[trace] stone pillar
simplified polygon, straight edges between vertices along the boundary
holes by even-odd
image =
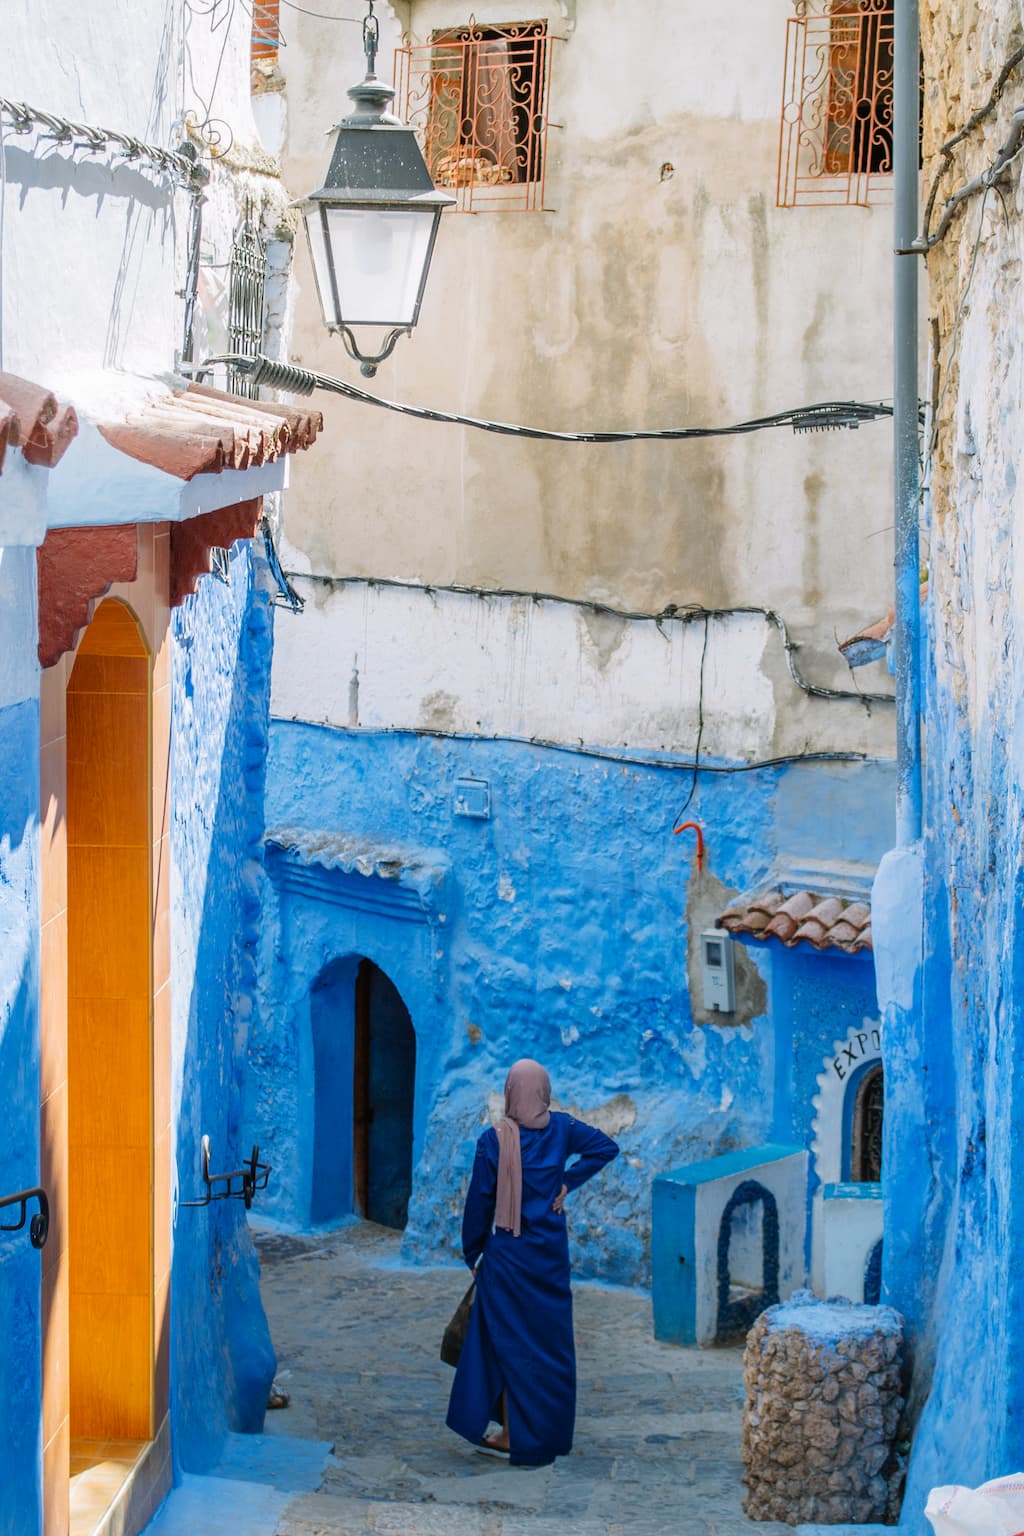
[[[902,1410],[903,1318],[890,1307],[857,1305],[842,1298],[821,1302],[808,1291],[798,1291],[789,1302],[766,1309],[750,1331],[745,1349],[743,1447],[746,1488],[745,1511],[750,1519],[787,1523],[876,1524],[886,1519],[892,1446]]]

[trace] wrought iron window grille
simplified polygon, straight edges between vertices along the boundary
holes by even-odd
[[[233,239],[229,269],[228,298],[228,335],[230,352],[235,356],[254,357],[261,352],[263,333],[266,278],[266,252],[254,217],[252,202],[247,202],[244,214]],[[257,399],[259,387],[254,381],[251,372],[229,366],[227,370],[227,387],[230,392]]]
[[[395,53],[395,77],[400,114],[416,129],[434,183],[457,197],[456,212],[511,211],[544,211],[548,129],[559,125],[550,121],[549,107],[553,42],[564,40],[549,32],[545,21],[481,26],[472,15],[466,26],[435,32],[427,44],[404,43]]]
[[[820,205],[874,205],[892,203],[894,0],[797,0],[797,15],[787,20],[786,57],[780,130],[777,193],[777,206]]]
[[[271,1165],[259,1162],[259,1146],[254,1144],[250,1158],[241,1168],[222,1173],[211,1173],[210,1168],[210,1140],[208,1135],[203,1135],[201,1142],[201,1175],[205,1188],[205,1194],[200,1199],[179,1202],[181,1206],[196,1208],[206,1206],[213,1202],[231,1199],[242,1199],[247,1210],[251,1208],[255,1193],[267,1189]]]
[[[29,1238],[33,1247],[41,1250],[45,1245],[49,1231],[49,1206],[47,1194],[41,1187],[34,1187],[0,1198],[0,1209],[19,1207],[19,1219],[12,1223],[0,1223],[0,1231],[15,1232],[25,1227],[29,1202],[35,1200],[40,1208],[32,1216],[29,1222]]]

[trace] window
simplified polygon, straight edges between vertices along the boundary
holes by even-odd
[[[266,271],[266,255],[257,225],[252,204],[248,203],[232,243],[228,288],[228,352],[233,355],[254,356],[260,354],[263,338]],[[227,387],[230,392],[257,398],[260,390],[248,374],[230,366],[227,370]]]
[[[396,77],[403,118],[417,128],[434,182],[455,194],[459,211],[507,210],[535,211],[543,208],[551,38],[543,21],[501,25],[470,25],[434,33],[428,45],[408,45],[396,51]]]
[[[800,0],[801,14],[788,21],[777,194],[779,207],[806,204],[874,204],[891,200],[893,92],[893,0]]]
[[[881,1179],[884,1104],[884,1079],[881,1064],[869,1069],[849,1090],[855,1094],[852,1115],[849,1176],[851,1181],[879,1183]]]

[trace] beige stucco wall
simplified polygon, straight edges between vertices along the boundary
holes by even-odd
[[[560,428],[717,425],[825,398],[885,398],[890,392],[891,215],[889,208],[775,208],[776,163],[788,0],[757,0],[737,8],[668,0],[638,8],[621,0],[589,0],[579,8],[505,1],[480,22],[546,17],[565,41],[554,46],[549,144],[546,213],[446,214],[419,327],[380,371],[374,387],[386,397]],[[324,450],[297,466],[285,529],[291,560],[310,571],[538,589],[650,611],[670,604],[764,604],[780,610],[802,646],[801,665],[819,682],[850,686],[834,643],[886,611],[891,601],[890,431],[887,424],[811,437],[780,431],[718,442],[595,447],[520,443],[326,400]],[[283,174],[295,196],[321,184],[326,130],[347,108],[343,89],[362,75],[359,27],[325,23],[290,10],[285,13]],[[291,354],[302,363],[358,380],[357,371],[321,326],[305,247],[297,251],[299,294]],[[469,19],[466,6],[447,0],[416,0],[406,7],[415,39]],[[866,727],[857,706],[838,706],[860,745],[888,754],[892,725],[885,709]],[[861,687],[886,688],[890,681],[880,665],[859,673]],[[390,9],[383,26],[386,62],[400,33]],[[818,738],[821,710],[796,733]],[[802,719],[806,700],[793,688],[789,704]],[[830,713],[830,745],[840,717]]]

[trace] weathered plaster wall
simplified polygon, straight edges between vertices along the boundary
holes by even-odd
[[[269,677],[269,603],[259,590],[250,546],[242,544],[232,554],[230,585],[208,576],[174,615],[172,886],[172,1103],[177,1181],[172,1280],[173,1335],[171,1380],[175,1454],[180,1467],[199,1471],[215,1459],[219,1440],[227,1430],[259,1430],[275,1361],[258,1290],[258,1266],[241,1202],[222,1202],[200,1209],[183,1208],[179,1202],[201,1197],[200,1140],[209,1134],[213,1171],[238,1167],[258,1137],[242,1111],[246,1054],[253,1018],[259,905],[258,888]]]
[[[35,663],[34,549],[9,547],[0,549],[0,807],[0,1079],[5,1107],[0,1122],[0,1196],[37,1184],[39,1173],[39,720],[38,681]],[[24,1536],[37,1530],[41,1516],[40,1256],[24,1231],[0,1234],[0,1399],[0,1531],[5,1536]],[[0,1215],[5,1222],[17,1216],[17,1208]]]
[[[352,582],[335,583],[294,578],[307,607],[298,621],[282,615],[275,632],[273,707],[276,715],[334,725],[423,729],[692,753],[698,740],[709,756],[747,760],[806,750],[809,735],[820,749],[869,753],[890,730],[891,706],[807,697],[788,670],[784,636],[769,618],[759,613],[689,618],[639,619],[569,603]],[[799,676],[806,663],[801,653],[792,659]]]
[[[972,200],[928,259],[930,305],[937,327],[941,371],[931,500],[927,818],[924,864],[923,962],[917,931],[901,930],[894,911],[883,982],[907,1022],[901,1036],[886,1034],[887,1156],[886,1284],[890,1298],[912,1321],[917,1356],[911,1405],[919,1415],[903,1518],[910,1528],[924,1531],[924,1498],[933,1484],[976,1483],[1016,1468],[1024,1458],[1024,1399],[1017,1359],[1024,1304],[1020,1227],[1015,1208],[1024,1168],[1021,1134],[1021,807],[1024,760],[1020,708],[1024,671],[1020,610],[1022,417],[1020,295],[1024,205],[1018,160],[995,192]],[[954,8],[929,1],[922,8],[925,72],[925,185],[937,165],[936,150],[988,97],[1005,61],[1022,40],[1020,6],[1013,0],[967,0]],[[1024,81],[1013,72],[997,111],[956,151],[939,199],[985,168],[1003,142]],[[901,892],[907,910],[920,874],[905,860],[888,881],[893,904]]]
[[[730,9],[668,0],[637,10],[622,0],[590,0],[570,30],[560,7],[514,0],[476,18],[483,23],[546,16],[567,42],[554,44],[547,192],[548,213],[445,215],[419,327],[379,372],[379,394],[491,417],[566,427],[721,424],[813,399],[884,396],[889,389],[887,209],[774,207],[787,0],[747,7],[740,27]],[[808,670],[825,682],[846,679],[834,642],[890,605],[889,434],[884,424],[854,433],[794,438],[789,432],[723,442],[592,447],[526,443],[374,413],[359,405],[326,401],[329,449],[298,469],[286,533],[314,571],[498,585],[607,599],[627,608],[658,611],[667,603],[763,603],[779,608],[801,641]],[[282,166],[294,196],[321,184],[325,129],[347,110],[343,89],[363,73],[358,31],[293,12],[283,18],[287,115]],[[323,332],[305,249],[296,256],[300,287],[292,351],[304,364],[348,376],[351,368],[340,347]],[[416,39],[469,18],[462,0],[417,0],[402,11]],[[385,15],[381,66],[388,74],[399,27]],[[880,717],[875,750],[888,750],[889,724]],[[812,741],[822,720],[804,722]]]
[[[310,988],[331,961],[366,955],[392,977],[410,1010],[417,1037],[414,1189],[405,1252],[419,1258],[452,1253],[475,1138],[512,1059],[528,1053],[548,1063],[558,1098],[619,1133],[624,1153],[603,1178],[574,1198],[573,1239],[580,1272],[638,1284],[648,1276],[650,1185],[655,1173],[771,1138],[776,1049],[767,1003],[768,953],[736,947],[741,1011],[728,1023],[698,1023],[699,974],[692,932],[710,924],[732,894],[758,881],[779,855],[775,811],[780,771],[701,779],[690,813],[704,822],[710,866],[698,874],[692,850],[670,832],[689,785],[688,773],[503,742],[463,742],[274,720],[271,725],[266,825],[310,834],[297,860],[269,859],[275,899],[264,911],[263,994],[252,1064],[261,1142],[282,1173],[267,1209],[288,1222],[309,1224],[312,1132],[302,1108],[313,1103]],[[849,988],[850,975],[838,979],[827,974],[797,1023],[807,1065],[795,1088],[807,1098],[800,1125],[809,1130],[815,1079],[836,1032],[835,986]],[[887,792],[887,770],[806,765],[793,773],[833,775],[834,820],[820,823],[835,847],[872,774],[880,799]],[[491,819],[471,820],[452,811],[456,781],[464,775],[489,781]],[[864,1017],[864,967],[853,962],[852,1016]],[[339,1157],[351,1135],[349,1102],[337,1105]],[[892,834],[879,817],[875,829],[881,848]]]

